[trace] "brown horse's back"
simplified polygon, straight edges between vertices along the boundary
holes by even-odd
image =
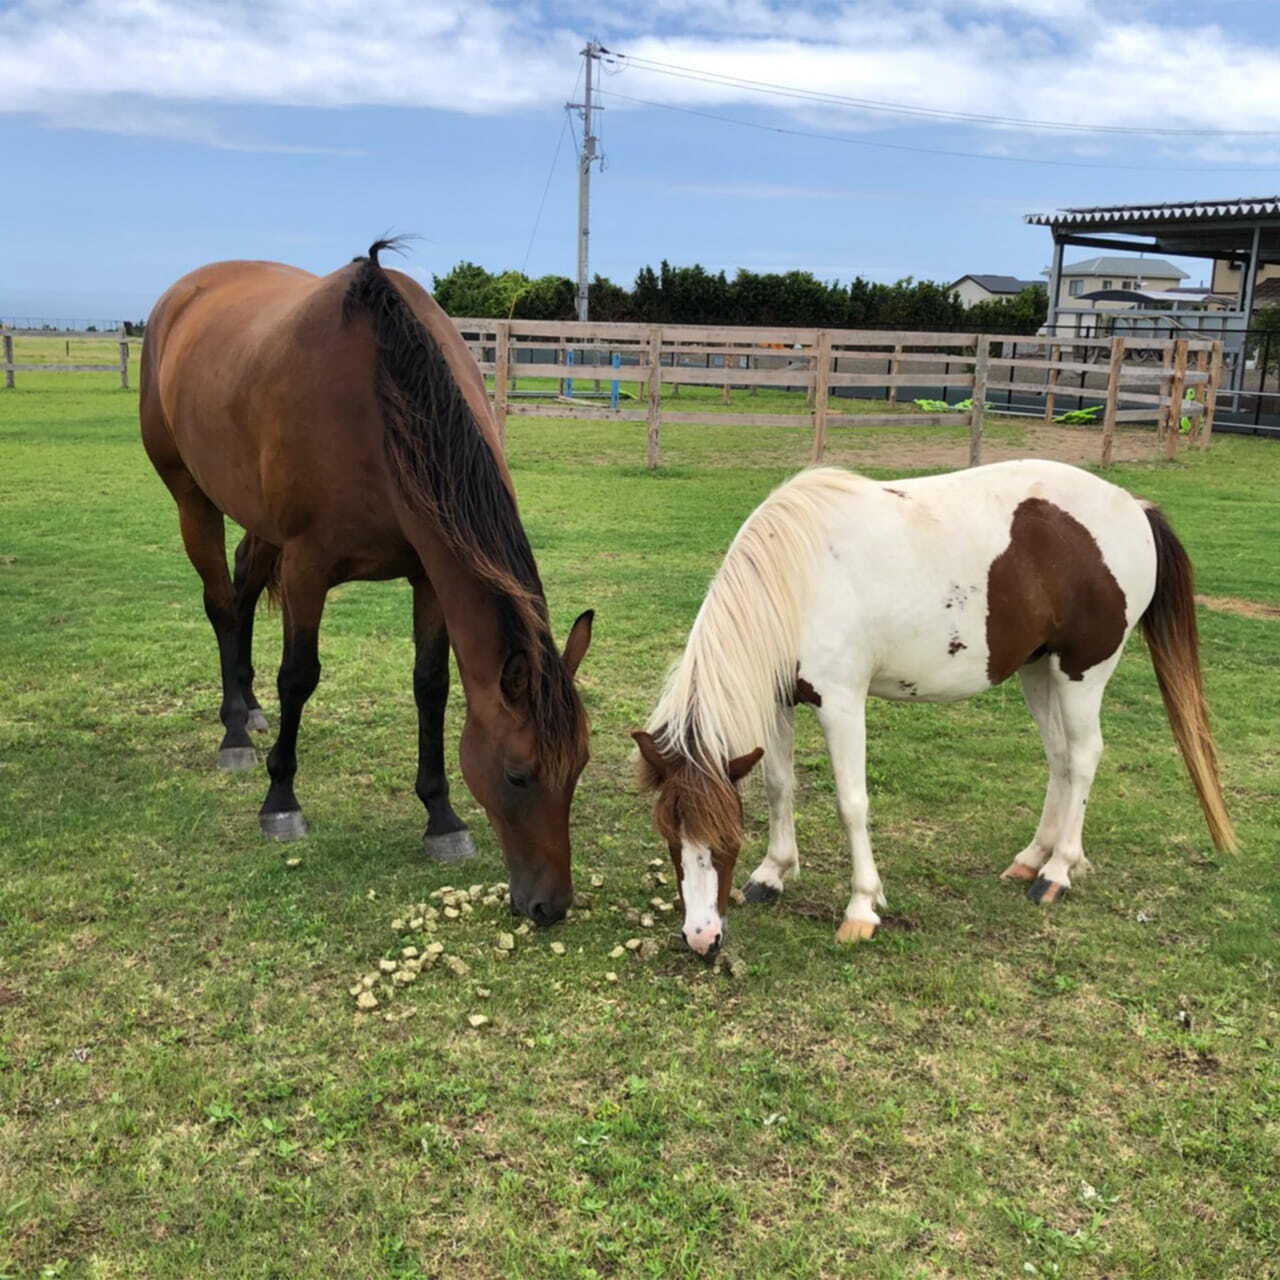
[[[324,277],[272,262],[230,261],[203,267],[180,280],[159,299],[147,326],[142,373],[142,432],[148,454],[166,480],[189,477],[214,505],[246,529],[279,548],[296,538],[324,542],[330,530],[341,577],[402,576],[416,563],[396,521],[393,483],[385,459],[383,422],[371,374],[376,362],[371,328],[365,315],[344,316],[344,301],[355,268],[349,266]],[[492,419],[477,368],[448,317],[419,285],[401,273],[390,273],[412,309],[446,353],[479,423],[491,427]]]

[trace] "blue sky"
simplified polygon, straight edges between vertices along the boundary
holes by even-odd
[[[628,285],[639,267],[663,259],[727,269],[808,269],[825,278],[953,278],[970,271],[1035,276],[1049,260],[1048,233],[1021,225],[1022,214],[1068,205],[1267,194],[1280,191],[1280,30],[1272,0],[902,0],[867,3],[654,0],[617,4],[420,0],[215,0],[0,0],[0,172],[5,176],[4,236],[0,246],[0,315],[111,319],[144,314],[155,296],[184,271],[220,257],[273,257],[323,273],[342,264],[386,229],[420,233],[408,265],[425,279],[466,258],[490,267],[573,274],[576,188],[572,131],[552,163],[588,36],[625,56],[604,69],[601,132],[608,167],[593,180],[592,269]],[[1022,127],[855,107],[760,92],[741,80],[943,113],[1184,132],[1136,134]],[[697,80],[652,68],[652,63],[711,75]],[[1195,283],[1208,266],[1184,263]],[[544,188],[546,208],[530,245]]]

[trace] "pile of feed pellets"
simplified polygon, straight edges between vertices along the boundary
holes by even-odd
[[[412,904],[397,913],[389,925],[397,941],[370,971],[357,976],[348,989],[359,1015],[380,1016],[389,1023],[413,1015],[414,1005],[396,1002],[396,997],[432,969],[461,980],[470,977],[473,966],[453,949],[449,934],[456,925],[482,922],[487,914],[498,924],[505,924],[509,903],[507,882],[492,882],[462,886],[445,885],[433,891],[426,901]],[[658,858],[649,862],[644,878],[645,889],[653,893],[644,908],[615,903],[605,907],[639,931],[602,953],[602,965],[632,956],[641,961],[652,961],[664,946],[655,935],[660,920],[673,915],[676,904],[670,898],[672,875],[669,864]],[[473,930],[468,930],[465,946],[474,958],[478,943],[481,954],[499,962],[512,959],[535,928],[527,919],[508,928],[497,927],[487,939],[478,940]],[[606,886],[603,875],[589,875],[590,891],[579,890],[567,920],[591,920],[597,892]],[[490,1024],[490,1017],[477,1011],[466,1018],[471,1029],[480,1030]],[[554,956],[566,955],[567,943],[556,938],[545,947]],[[606,984],[619,982],[617,969],[605,967],[602,976]],[[490,997],[491,990],[478,985],[473,992],[480,1000]]]

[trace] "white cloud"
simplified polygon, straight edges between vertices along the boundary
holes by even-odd
[[[1194,129],[1268,129],[1280,119],[1280,46],[1275,35],[1259,36],[1156,11],[1134,0],[871,0],[860,4],[770,0],[650,0],[633,6],[489,0],[388,0],[374,8],[364,0],[231,0],[215,5],[181,0],[18,0],[6,13],[6,37],[0,49],[0,110],[34,112],[47,123],[181,138],[211,146],[288,150],[288,144],[231,137],[200,116],[200,108],[218,105],[396,106],[499,115],[563,102],[587,32],[626,53],[743,78],[931,109],[1109,125],[1150,125]],[[897,115],[809,106],[736,88],[647,73],[634,67],[602,78],[602,87],[676,105],[770,109],[835,128],[881,128],[903,122]],[[1043,155],[1044,141],[1020,131],[1001,134],[1001,145]],[[1252,148],[1240,146],[1243,163],[1252,163]],[[1187,138],[1188,154],[1205,141]]]

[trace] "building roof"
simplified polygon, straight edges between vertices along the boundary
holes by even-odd
[[[1015,295],[1027,288],[1044,286],[1042,281],[1023,280],[1007,275],[971,273],[956,280],[950,287],[954,289],[966,279],[972,280],[990,293]]]
[[[1080,276],[1102,276],[1141,277],[1145,279],[1186,279],[1189,275],[1165,260],[1154,258],[1115,256],[1100,256],[1070,264],[1064,264],[1061,273],[1063,277]]]
[[[1256,240],[1260,262],[1280,262],[1280,195],[1131,205],[1068,208],[1049,213],[1026,214],[1026,223],[1050,228],[1059,244],[1085,243],[1094,248],[1110,247],[1106,242],[1098,243],[1096,236],[1146,237],[1146,242],[1133,243],[1133,248],[1164,255],[1222,258],[1247,256]]]
[[[1054,227],[1097,228],[1106,227],[1114,229],[1118,224],[1201,222],[1210,220],[1241,219],[1255,219],[1259,217],[1280,217],[1280,195],[1232,199],[1135,205],[1068,208],[1048,214],[1027,214],[1024,219],[1028,224]]]

